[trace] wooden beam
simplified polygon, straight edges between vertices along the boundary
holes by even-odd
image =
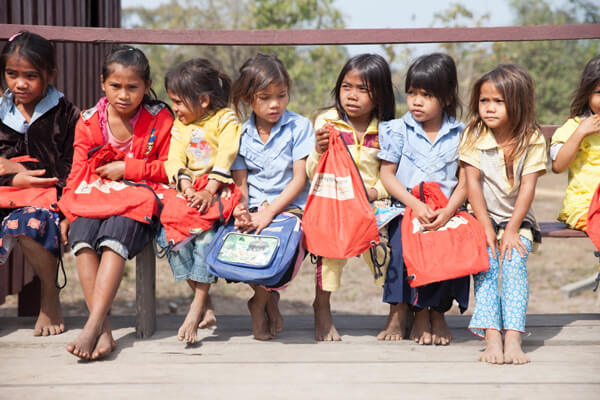
[[[156,308],[155,287],[156,265],[153,247],[153,242],[150,242],[135,259],[136,265],[136,336],[139,338],[148,338],[152,336],[156,328]]]
[[[320,29],[264,30],[160,30],[136,29],[44,26],[38,25],[0,24],[0,40],[7,39],[13,34],[23,30],[28,30],[39,34],[50,40],[70,42],[159,44],[206,45],[312,45],[325,44],[332,45],[393,43],[397,44],[420,43],[471,42],[522,41],[596,39],[600,39],[600,24],[520,26],[459,28],[367,29]]]

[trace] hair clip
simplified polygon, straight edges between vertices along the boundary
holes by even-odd
[[[24,32],[17,32],[8,39],[8,42],[12,42],[15,38],[22,34]]]

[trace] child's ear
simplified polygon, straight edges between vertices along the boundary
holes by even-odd
[[[100,79],[102,91],[105,92],[104,82],[104,78],[102,74],[100,74]]]
[[[204,94],[200,96],[199,101],[201,108],[206,109],[209,107],[210,103],[210,98],[208,94]]]
[[[152,84],[152,79],[150,79],[146,82],[145,89],[145,94],[149,94]]]

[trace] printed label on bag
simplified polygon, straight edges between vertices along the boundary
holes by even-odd
[[[437,231],[444,231],[450,229],[457,229],[460,225],[464,225],[468,224],[468,220],[461,216],[457,215],[448,220],[445,225],[437,229]],[[413,229],[412,233],[427,233],[433,231],[426,231],[418,219],[414,217],[413,222]]]
[[[355,198],[353,190],[352,180],[350,176],[342,177],[336,177],[335,175],[328,173],[316,173],[311,184],[310,194],[317,196],[322,197],[340,200],[347,200]]]

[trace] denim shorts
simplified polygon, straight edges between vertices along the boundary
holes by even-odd
[[[216,227],[212,229],[201,233],[192,240],[188,242],[176,251],[168,251],[167,257],[174,276],[175,280],[179,282],[189,280],[202,283],[215,283],[218,278],[208,272],[208,267],[205,260],[207,249],[216,233]],[[160,247],[167,247],[167,242],[164,228],[161,229],[157,238],[157,242]]]

